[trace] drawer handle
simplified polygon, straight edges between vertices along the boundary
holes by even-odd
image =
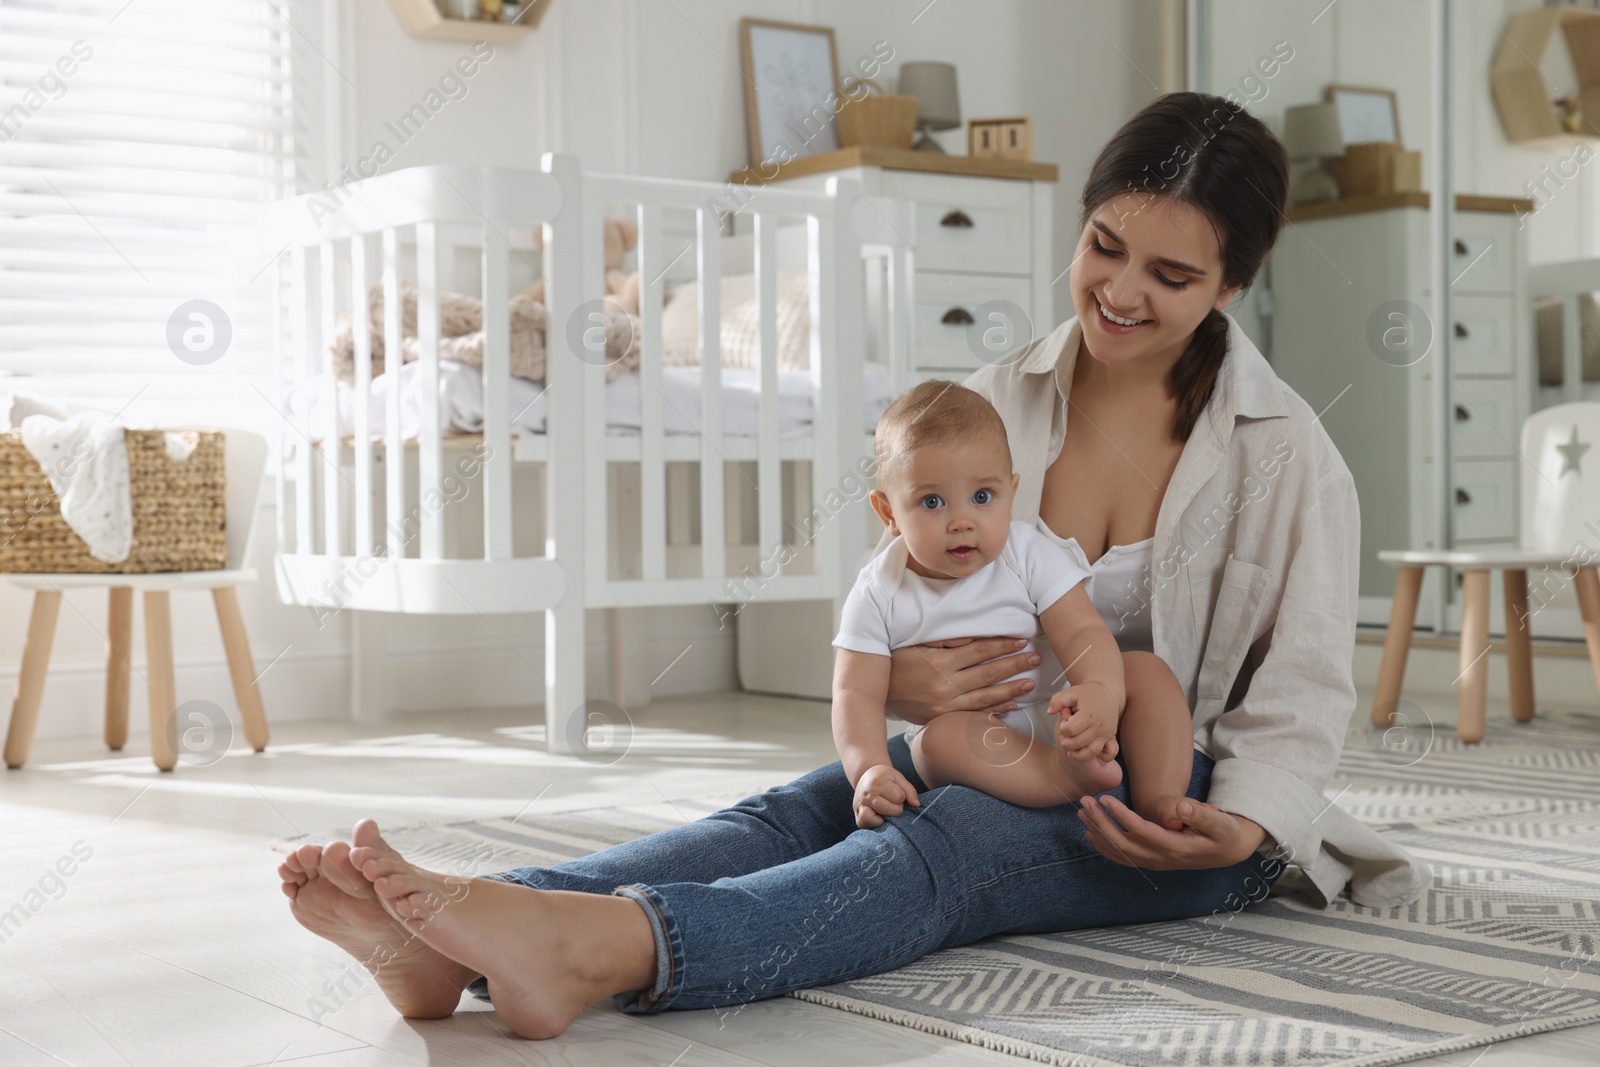
[[[1469,337],[1469,331],[1463,323],[1457,322],[1454,325],[1454,336],[1458,339],[1464,339]]]
[[[970,216],[960,209],[952,209],[944,215],[940,221],[940,226],[958,228],[972,228],[974,223]]]
[[[1455,490],[1455,502],[1459,505],[1469,505],[1472,501],[1471,495],[1463,488],[1457,487]]]
[[[1454,239],[1454,251],[1456,255],[1461,256],[1467,255],[1469,250],[1467,245],[1461,239]]]
[[[942,324],[964,326],[973,324],[975,320],[971,314],[965,308],[955,307],[947,311],[941,319]]]
[[[1454,410],[1456,422],[1463,422],[1468,421],[1470,417],[1470,413],[1467,408],[1462,405],[1456,404]]]

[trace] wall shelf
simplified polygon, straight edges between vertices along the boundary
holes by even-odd
[[[502,42],[522,37],[537,27],[553,0],[530,0],[523,6],[527,9],[513,23],[451,18],[443,15],[434,0],[388,0],[405,31],[413,37],[445,40]]]

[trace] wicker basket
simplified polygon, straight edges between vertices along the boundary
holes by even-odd
[[[1344,155],[1333,160],[1334,171],[1341,198],[1382,195],[1393,191],[1394,159],[1403,146],[1397,142],[1363,142],[1346,145]]]
[[[916,96],[886,93],[877,82],[869,78],[847,78],[841,87],[841,106],[836,117],[836,131],[841,147],[864,146],[871,147],[910,148],[916,121],[918,102]],[[852,83],[866,84],[877,91],[853,98],[846,95]]]
[[[224,434],[219,431],[189,431],[199,438],[189,458],[180,462],[167,457],[164,430],[125,430],[133,519],[133,543],[128,558],[117,564],[106,563],[91,556],[86,545],[61,517],[59,502],[44,472],[23,444],[19,429],[0,433],[0,573],[142,573],[222,569],[226,564]]]

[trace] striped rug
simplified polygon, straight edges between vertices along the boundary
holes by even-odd
[[[1492,719],[1484,743],[1464,747],[1449,729],[1432,730],[1418,710],[1409,732],[1353,736],[1327,796],[1431,864],[1436,879],[1426,896],[1407,908],[1380,912],[1343,901],[1320,910],[1285,892],[1228,916],[1043,935],[1003,936],[936,953],[884,975],[790,994],[801,999],[1059,1065],[1298,1065],[1376,1067],[1600,1020],[1600,720],[1546,710],[1528,727]],[[509,820],[400,828],[390,837],[419,862],[465,873],[558,862],[714,811],[731,797],[539,817],[535,826]]]

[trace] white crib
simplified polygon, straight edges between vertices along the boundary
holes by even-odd
[[[612,722],[615,706],[586,699],[584,608],[811,600],[841,601],[874,536],[863,494],[873,439],[861,420],[865,363],[882,362],[896,395],[910,383],[911,256],[900,203],[865,198],[849,183],[830,182],[826,193],[584,174],[571,156],[546,155],[539,169],[421,166],[368,180],[331,201],[324,193],[274,204],[269,239],[290,251],[277,346],[285,427],[278,482],[278,585],[284,601],[317,609],[437,614],[545,613],[545,726],[550,751],[585,754],[590,724]],[[400,282],[416,283],[420,394],[439,394],[439,296],[444,291],[472,292],[484,301],[483,431],[480,437],[448,436],[436,404],[424,403],[416,435],[405,437],[399,389],[387,390],[384,437],[374,442],[367,405],[355,403],[349,426],[339,420],[332,362],[323,350],[341,312],[353,312],[357,396],[371,389],[367,293],[381,279],[386,354],[401,352]],[[603,366],[577,349],[567,323],[604,294],[601,228],[620,203],[638,218],[641,291],[638,433],[627,437],[607,432]],[[759,402],[754,435],[724,433],[721,337],[721,282],[727,264],[743,257],[753,269],[759,309]],[[663,281],[686,258],[700,281],[699,435],[668,435],[661,329]],[[545,433],[511,434],[508,303],[513,277],[537,264],[547,286]],[[797,246],[809,276],[812,425],[803,436],[780,436],[776,285],[782,250]],[[382,641],[357,628],[352,705],[371,714],[371,692],[381,692]],[[310,381],[321,370],[321,407],[313,424]],[[740,237],[723,234],[723,217],[752,223]],[[670,231],[690,242],[674,260],[665,237]],[[698,514],[686,506],[698,481]]]

